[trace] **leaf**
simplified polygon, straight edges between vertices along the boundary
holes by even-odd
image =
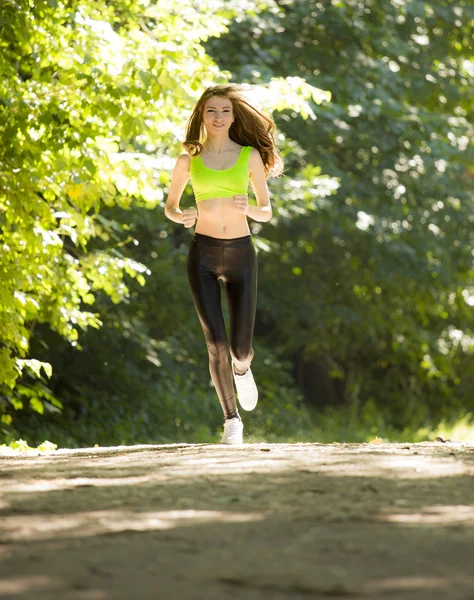
[[[42,401],[37,397],[34,397],[30,399],[29,403],[32,409],[36,412],[40,414],[44,414],[44,405]]]

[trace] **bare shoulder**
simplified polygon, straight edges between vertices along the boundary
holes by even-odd
[[[255,148],[252,148],[250,152],[249,159],[249,168],[252,173],[256,173],[263,169],[263,161],[259,151]]]
[[[175,171],[185,174],[185,173],[189,173],[190,167],[191,159],[188,153],[184,152],[178,156],[175,166]]]
[[[249,155],[250,160],[257,163],[262,162],[261,156],[259,151],[258,150],[258,149],[252,147],[250,153],[250,157]]]
[[[190,156],[187,152],[183,152],[178,156],[177,161],[181,166],[185,167],[189,167],[191,161],[191,157]]]

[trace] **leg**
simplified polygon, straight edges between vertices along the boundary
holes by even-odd
[[[244,374],[250,366],[254,353],[252,346],[253,333],[255,320],[257,293],[257,257],[253,246],[250,242],[247,246],[236,248],[225,248],[226,278],[226,292],[229,309],[230,325],[230,350],[234,367],[234,371],[238,374]]]
[[[215,248],[206,247],[203,252],[203,245],[192,241],[188,257],[188,278],[196,310],[204,333],[209,355],[209,370],[226,419],[238,417],[232,372],[229,362],[229,349],[221,305],[220,285],[215,271],[210,264],[216,253]]]

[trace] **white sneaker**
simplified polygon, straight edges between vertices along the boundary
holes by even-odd
[[[248,411],[252,411],[257,404],[258,398],[258,391],[250,367],[245,374],[241,375],[234,373],[233,372],[235,384],[237,389],[237,396],[239,403],[244,410]]]
[[[224,432],[220,443],[224,444],[239,445],[243,443],[243,423],[238,417],[234,417],[234,418],[226,420],[224,424]]]

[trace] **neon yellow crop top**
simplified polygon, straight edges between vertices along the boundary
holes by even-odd
[[[242,146],[238,159],[234,166],[228,169],[219,170],[211,169],[205,166],[200,156],[191,159],[190,172],[191,182],[195,197],[197,202],[208,199],[217,198],[228,198],[238,194],[245,195],[248,193],[248,185],[249,181],[248,166],[249,158],[252,146]]]

